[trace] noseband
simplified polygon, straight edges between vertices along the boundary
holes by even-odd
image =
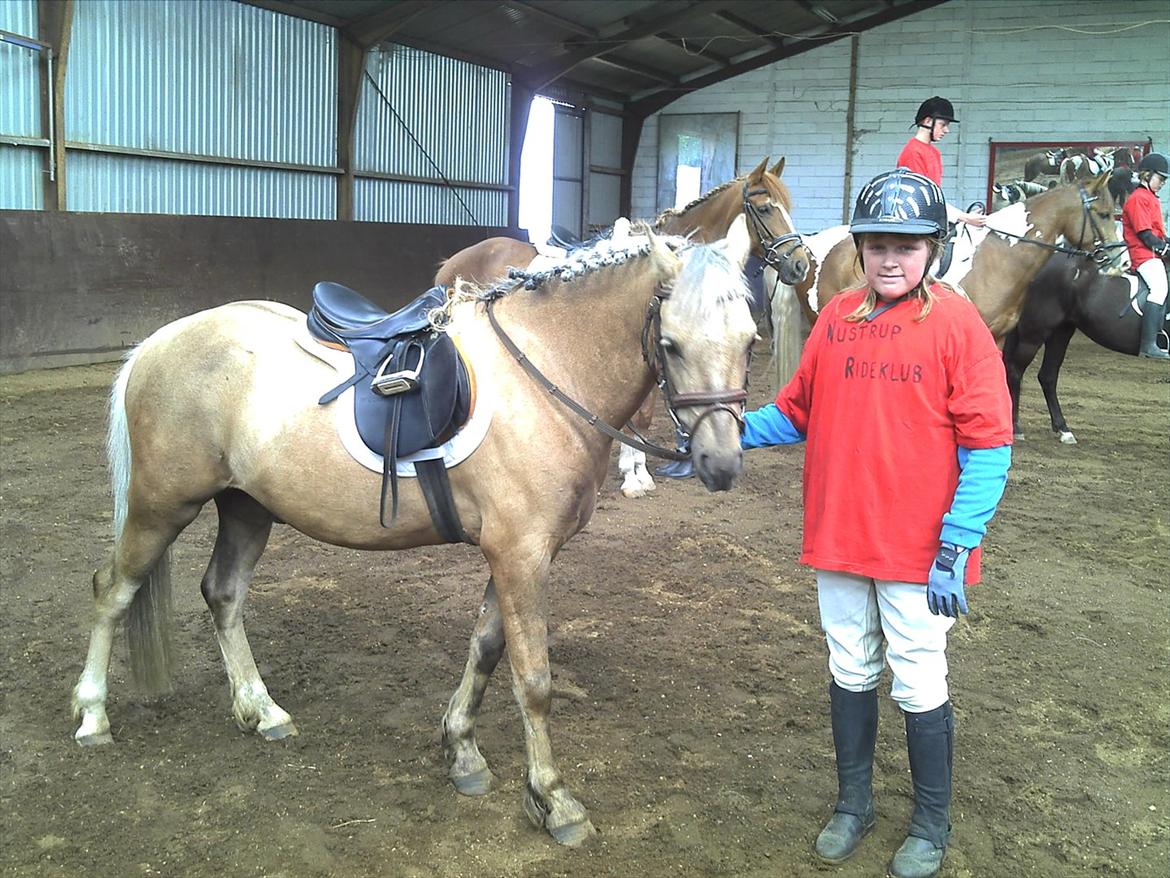
[[[763,251],[763,262],[777,271],[780,266],[790,261],[797,248],[803,244],[801,235],[795,230],[777,236],[773,236],[760,211],[751,200],[753,196],[770,194],[762,187],[751,189],[746,179],[743,186],[743,213],[748,219],[755,236]]]

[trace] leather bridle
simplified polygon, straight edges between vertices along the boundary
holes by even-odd
[[[766,223],[761,212],[752,201],[752,197],[760,195],[770,195],[765,187],[749,188],[749,182],[745,180],[742,193],[743,213],[749,222],[751,229],[763,252],[762,258],[765,264],[779,271],[780,266],[790,261],[797,249],[803,245],[802,235],[795,230],[779,235],[773,235]]]
[[[1082,210],[1082,224],[1079,239],[1084,240],[1086,228],[1091,228],[1094,236],[1094,245],[1092,250],[1071,247],[1059,244],[1050,244],[1020,235],[992,228],[992,232],[1001,236],[1011,238],[1056,252],[1078,257],[1087,257],[1103,268],[1115,259],[1108,251],[1126,246],[1123,242],[1107,243],[1097,221],[1093,214],[1090,206],[1099,196],[1089,194],[1083,185],[1078,184]]]
[[[747,398],[747,386],[750,375],[750,356],[742,388],[684,393],[676,393],[669,378],[661,332],[661,308],[663,301],[669,298],[669,291],[659,287],[648,304],[641,335],[643,358],[654,374],[655,382],[661,391],[668,411],[676,427],[685,438],[685,447],[689,447],[691,436],[703,420],[721,411],[731,414],[742,432],[744,428],[743,414]],[[486,301],[486,309],[491,325],[504,346],[526,372],[551,395],[600,432],[644,453],[671,460],[685,460],[690,458],[690,453],[657,445],[643,438],[631,439],[559,389],[527,357],[501,327],[494,313],[494,297]],[[689,429],[683,425],[677,414],[678,408],[702,408]]]

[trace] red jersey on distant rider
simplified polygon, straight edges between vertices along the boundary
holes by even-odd
[[[904,147],[897,160],[897,166],[906,168],[930,179],[941,186],[942,180],[942,159],[940,151],[931,144],[924,143],[913,136]]]
[[[1166,233],[1159,198],[1145,186],[1138,186],[1126,201],[1122,214],[1123,236],[1128,249],[1132,266],[1137,266],[1152,259],[1159,258],[1137,236],[1139,232],[1149,230],[1161,239],[1166,240]]]

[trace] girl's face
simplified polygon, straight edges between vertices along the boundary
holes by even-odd
[[[1154,193],[1157,194],[1162,187],[1166,179],[1161,175],[1157,173],[1150,174],[1149,185],[1150,190]]]
[[[868,233],[864,236],[862,246],[863,268],[868,285],[882,301],[895,301],[917,287],[925,275],[931,251],[926,238],[918,235]]]

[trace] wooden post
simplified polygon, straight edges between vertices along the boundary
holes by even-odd
[[[60,211],[67,208],[65,129],[64,102],[65,80],[75,0],[39,0],[37,5],[38,17],[38,39],[52,47],[42,52],[40,100],[44,130],[50,142],[47,164],[43,178],[43,205],[45,210]]]
[[[337,144],[337,163],[344,171],[337,179],[336,206],[336,220],[355,220],[355,169],[354,138],[359,100],[364,79],[366,48],[339,31],[337,39],[338,57]]]

